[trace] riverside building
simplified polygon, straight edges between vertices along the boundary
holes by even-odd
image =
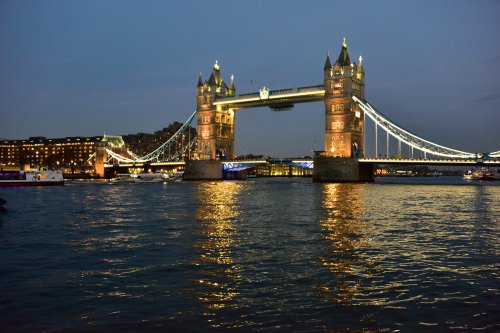
[[[102,135],[93,137],[72,137],[49,139],[45,137],[31,137],[26,140],[4,140],[0,141],[0,168],[4,169],[11,168],[32,168],[36,169],[51,168],[69,168],[73,170],[77,168],[83,171],[91,171],[93,164],[92,158],[95,153],[95,148],[103,139]]]

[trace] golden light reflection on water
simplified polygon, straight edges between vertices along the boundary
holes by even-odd
[[[206,183],[198,183],[196,189],[196,199],[198,203],[195,215],[196,220],[200,222],[199,235],[199,241],[194,244],[195,249],[201,254],[192,264],[202,267],[200,273],[201,277],[194,282],[193,291],[199,301],[209,309],[213,310],[227,307],[229,302],[238,294],[237,287],[241,278],[241,267],[233,261],[233,249],[237,242],[238,236],[236,221],[240,214],[237,198],[245,184],[239,182],[226,182]]]
[[[369,273],[370,262],[364,257],[363,250],[366,242],[365,233],[368,224],[362,220],[363,211],[362,198],[366,184],[323,184],[322,207],[326,216],[320,222],[322,235],[329,243],[328,253],[318,258],[321,264],[327,267],[332,275],[332,285],[318,286],[318,293],[321,298],[349,304],[361,287],[359,280],[360,275]]]

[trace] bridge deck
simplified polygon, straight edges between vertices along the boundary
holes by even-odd
[[[478,162],[479,161],[468,159],[445,160],[429,159],[382,159],[365,158],[359,159],[359,163],[366,164],[391,165],[430,165],[453,166],[477,166],[500,167],[500,159],[486,160]],[[225,164],[241,164],[243,165],[274,164],[280,163],[285,164],[308,164],[313,165],[313,160],[289,158],[285,158],[281,159],[253,160],[233,160],[221,161]],[[139,167],[145,164],[153,166],[178,166],[185,165],[185,161],[179,161],[177,162],[138,163],[130,163],[118,164],[122,167],[131,167],[135,166]],[[105,168],[111,168],[115,165],[109,164],[105,164]]]
[[[375,159],[365,158],[363,159],[359,159],[359,162],[363,164],[395,165],[431,165],[454,166],[477,166],[481,165],[488,166],[500,166],[500,160],[487,160],[479,162],[475,160],[469,159],[442,160],[432,159]]]
[[[134,163],[123,163],[117,164],[118,166],[123,167],[141,167],[145,165],[156,166],[180,166],[185,165],[185,161],[177,161],[175,162],[152,162],[144,163],[140,162]],[[104,164],[105,169],[106,168],[112,168],[116,165],[112,164]]]

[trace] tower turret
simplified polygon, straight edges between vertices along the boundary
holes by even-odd
[[[364,83],[364,74],[365,74],[362,62],[363,59],[361,55],[360,54],[359,60],[359,64],[357,70],[357,79]]]
[[[197,85],[197,90],[198,94],[202,94],[203,92],[203,87],[202,76],[201,71],[200,73]]]
[[[345,37],[344,36],[342,44],[342,48],[336,63],[337,63],[342,67],[350,67],[351,63],[349,55]]]
[[[230,96],[234,96],[235,94],[235,90],[236,92],[235,88],[234,79],[234,75],[231,75],[230,80],[230,85],[228,91],[228,95]]]
[[[228,96],[228,88],[220,72],[220,67],[217,60],[216,59],[213,69],[212,73],[209,79],[208,84],[214,89],[218,96]]]
[[[333,76],[333,68],[330,59],[330,51],[327,51],[327,56],[325,61],[324,70],[324,77],[325,79],[330,78]]]

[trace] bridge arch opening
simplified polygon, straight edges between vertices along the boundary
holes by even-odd
[[[239,156],[252,154],[257,155],[263,155],[273,157],[287,157],[312,156],[314,150],[323,150],[323,145],[324,135],[323,131],[311,131],[311,129],[318,129],[324,128],[324,115],[321,104],[317,103],[297,104],[292,110],[284,112],[274,112],[266,107],[237,110],[235,120],[235,155]]]

